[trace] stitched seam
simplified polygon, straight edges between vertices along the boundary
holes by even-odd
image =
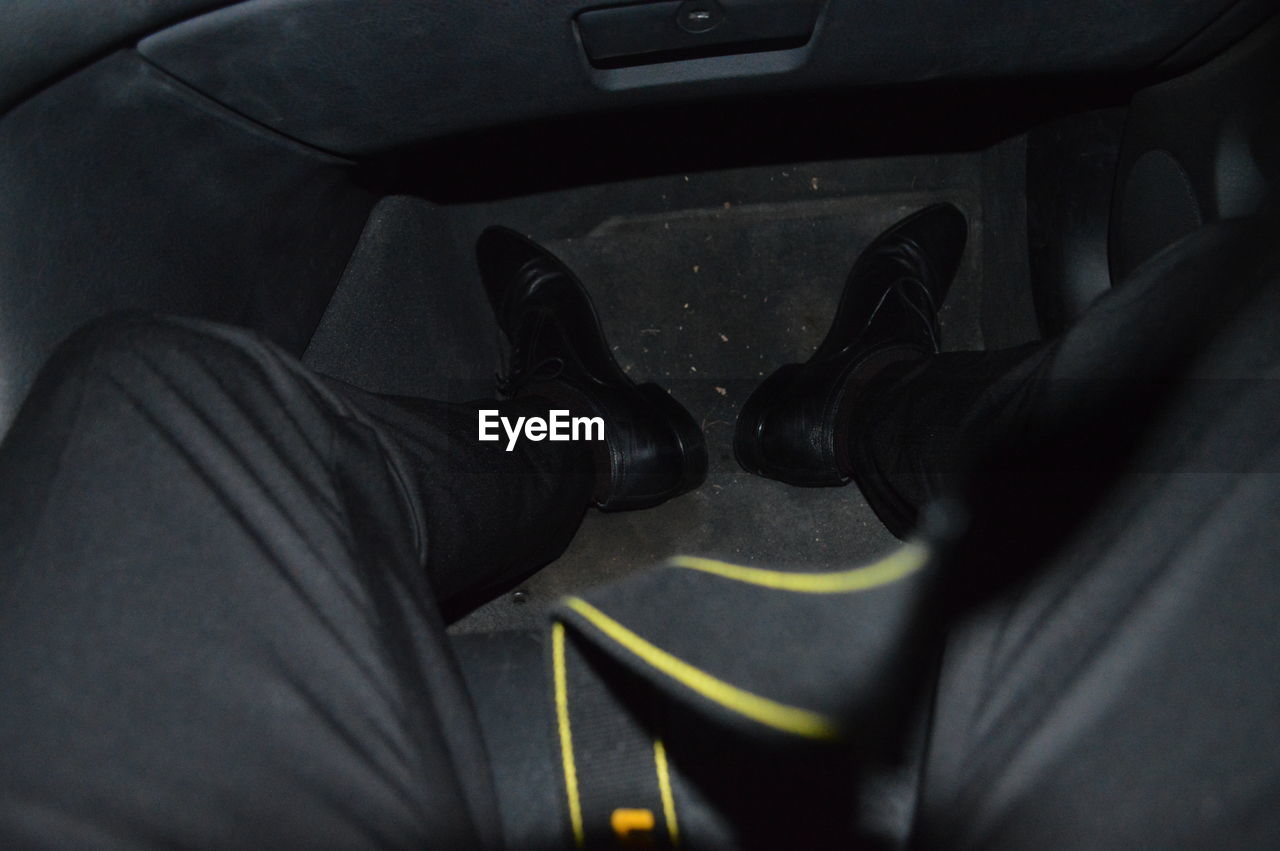
[[[710,674],[656,646],[580,598],[570,597],[564,603],[586,620],[594,628],[651,667],[699,695],[737,714],[779,731],[817,740],[831,740],[840,738],[837,722],[815,711],[781,703],[735,686]]]
[[[567,680],[565,658],[565,628],[563,623],[557,622],[552,625],[552,642],[554,695],[558,730],[561,748],[561,759],[570,819],[576,847],[584,847],[585,840],[573,747],[568,702]]]
[[[666,752],[663,741],[659,738],[654,740],[654,758],[663,812],[669,835],[673,847],[679,847],[679,832]]]
[[[744,566],[698,557],[679,555],[668,562],[668,567],[688,569],[766,588],[799,593],[820,594],[856,593],[886,586],[914,574],[927,563],[930,554],[929,547],[920,543],[908,543],[890,555],[874,563],[845,571],[810,573],[781,571]]]

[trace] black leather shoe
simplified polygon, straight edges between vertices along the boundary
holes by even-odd
[[[968,229],[962,213],[950,204],[938,204],[911,215],[878,237],[860,256],[847,279],[834,322],[821,345],[807,363],[785,365],[768,377],[745,402],[737,421],[734,446],[739,465],[751,473],[797,485],[828,486],[847,484],[853,474],[838,447],[856,392],[874,374],[895,363],[919,359],[939,351],[938,312],[962,255]]]
[[[498,389],[508,397],[528,391],[561,402],[569,400],[590,411],[569,409],[576,415],[600,416],[604,421],[607,452],[597,454],[597,474],[596,505],[605,510],[648,508],[699,486],[706,479],[707,459],[704,436],[688,412],[661,387],[651,383],[636,386],[616,363],[606,342],[597,314],[584,287],[563,263],[535,243],[506,228],[489,227],[477,243],[477,257],[486,290],[499,325],[510,341],[510,357]]]

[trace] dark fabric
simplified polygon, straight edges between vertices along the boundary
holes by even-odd
[[[625,672],[650,686],[615,729],[639,723],[667,741],[673,772],[731,824],[734,847],[820,847],[836,838],[869,840],[863,792],[910,757],[915,718],[929,716],[915,834],[876,839],[946,847],[1273,847],[1280,835],[1274,797],[1280,785],[1280,689],[1274,615],[1280,608],[1280,448],[1273,431],[1280,417],[1279,264],[1260,220],[1210,228],[1161,256],[1058,340],[1002,352],[946,354],[888,376],[863,399],[856,437],[879,466],[874,475],[928,508],[916,542],[860,575],[886,580],[833,592],[860,571],[763,572],[689,559],[567,600],[555,613],[574,637],[600,651],[594,689]],[[569,678],[568,704],[591,699],[591,680]],[[932,555],[909,570],[885,570],[923,546]],[[943,645],[940,673],[928,648]],[[579,759],[590,757],[571,735]]]
[[[911,685],[920,666],[920,637],[934,581],[927,548],[911,544],[876,564],[844,571],[746,572],[742,578],[705,571],[696,560],[675,559],[669,566],[571,598],[557,610],[557,616],[602,647],[606,655],[623,664],[692,711],[712,716],[751,735],[851,740],[866,747],[881,740],[900,717],[904,670]],[[733,704],[690,688],[687,681],[661,669],[601,627],[605,617],[704,673],[737,688],[814,716],[776,723],[736,710]],[[785,579],[831,580],[830,586],[814,582],[795,591],[785,586]],[[762,584],[779,578],[783,586]]]
[[[40,368],[61,340],[88,321],[120,311],[137,309],[194,316],[254,328],[294,354],[302,351],[320,319],[363,228],[375,195],[354,182],[349,162],[315,151],[268,132],[166,76],[129,49],[104,58],[0,116],[0,183],[5,189],[0,218],[0,433],[7,429]],[[140,15],[144,6],[174,5],[157,0],[93,3],[108,19],[127,6]],[[77,3],[38,3],[60,18],[94,19]],[[2,44],[15,35],[6,25],[12,2],[0,3],[0,66],[8,62]]]
[[[127,3],[77,2],[46,3],[41,0],[8,0],[3,11],[3,24],[0,28],[0,114],[50,81],[76,69],[97,56],[140,35],[182,18],[234,1],[230,0],[145,0]]]
[[[1055,473],[1062,503],[1070,490],[1083,489],[1090,497],[1145,439],[1170,393],[1183,391],[1184,374],[1201,349],[1224,334],[1227,325],[1267,285],[1276,265],[1275,255],[1263,255],[1272,239],[1270,219],[1211,225],[1151,259],[1117,290],[1100,299],[1070,331],[1052,340],[999,351],[946,353],[879,377],[862,397],[850,426],[861,465],[858,476],[874,489],[886,489],[917,509],[940,495],[975,500],[978,491],[1001,481],[1004,488],[1039,487],[1044,474]],[[997,480],[996,471],[1024,481]]]
[[[647,692],[626,678],[616,677],[616,668],[592,646],[566,633],[563,651],[566,693],[572,695],[566,706],[566,720],[572,731],[576,781],[586,847],[607,848],[618,846],[619,826],[613,823],[613,814],[619,809],[648,811],[653,817],[652,829],[639,824],[631,842],[656,850],[673,848],[669,827],[665,822],[658,774],[655,763],[655,747],[661,736],[641,723],[624,723],[645,715]],[[566,845],[573,839],[571,832],[565,836]]]
[[[1280,608],[1280,450],[1273,429],[1280,416],[1280,270],[1266,221],[1215,225],[1156,257],[1059,340],[1005,353],[942,355],[868,390],[857,433],[881,480],[910,498],[964,506],[965,534],[949,523],[924,528],[931,558],[840,597],[772,586],[796,581],[687,562],[567,601],[556,616],[599,672],[614,664],[642,694],[618,728],[663,738],[681,824],[729,822],[738,845],[812,848],[859,835],[858,788],[876,761],[892,761],[917,712],[930,710],[917,845],[1028,847],[1274,846],[1280,838],[1280,698],[1274,616]],[[590,451],[570,444],[522,444],[516,453],[473,440],[474,406],[379,398],[315,377],[250,333],[178,320],[127,319],[96,327],[69,342],[45,371],[0,454],[0,527],[1,818],[11,844],[413,846],[493,842],[498,821],[490,773],[510,770],[490,719],[483,739],[433,604],[531,568],[567,542],[590,496]],[[525,677],[532,731],[559,709],[553,683]],[[565,689],[570,726],[577,694],[618,679],[578,670]],[[587,740],[609,742],[606,712],[594,711]],[[946,626],[939,674],[927,645]],[[505,410],[528,413],[546,406],[532,399]],[[938,682],[932,701],[910,686]],[[563,755],[552,728],[546,759]],[[520,707],[511,693],[483,705]],[[903,450],[879,442],[882,433],[898,434]],[[549,775],[522,761],[523,777]]]
[[[1273,431],[1280,415],[1280,287],[1272,223],[1259,220],[1209,227],[1153,259],[1056,342],[1003,353],[944,355],[884,383],[867,402],[860,434],[878,484],[916,501],[965,492],[972,525],[949,565],[943,592],[952,620],[934,706],[917,843],[950,847],[1273,847],[1280,838],[1280,819],[1273,804],[1280,782],[1280,683],[1274,675],[1280,653],[1273,620],[1280,604],[1280,447]]]
[[[807,61],[792,65],[791,53],[768,51],[680,66],[587,70],[577,30],[566,25],[584,5],[580,0],[545,0],[536,4],[472,2],[460,8],[419,0],[385,8],[357,0],[321,2],[243,3],[186,21],[143,40],[140,48],[148,58],[201,91],[272,128],[325,149],[358,155],[407,148],[423,140],[595,111],[625,112],[656,103],[693,103],[688,128],[674,138],[634,137],[595,122],[586,133],[620,140],[652,163],[669,147],[689,147],[686,138],[711,146],[697,120],[716,96],[751,96],[750,110],[759,113],[758,98],[770,94],[796,97],[809,109],[817,92],[943,81],[1020,81],[1045,76],[1141,72],[1184,47],[1183,64],[1205,58],[1201,44],[1186,44],[1231,7],[1240,7],[1227,32],[1239,36],[1274,10],[1270,0],[1143,0],[1124,4],[1087,0],[1068,5],[1042,0],[1010,15],[1006,0],[938,1],[927,5],[827,3],[818,37],[808,47]],[[875,107],[864,131],[885,139],[897,121],[919,122],[919,91],[908,99],[893,91],[888,101],[909,104],[912,109],[886,117]],[[940,112],[952,125],[981,123],[962,108]],[[726,139],[719,163],[752,140]],[[742,130],[755,138],[775,129],[762,120]],[[617,144],[606,149],[612,154],[611,181],[622,167]],[[1034,94],[1048,100],[1053,89],[1041,86]],[[752,3],[726,0],[729,11]],[[841,117],[823,113],[824,128]],[[422,92],[432,91],[429,108],[423,108]],[[1222,34],[1214,32],[1211,46],[1223,45]]]
[[[667,744],[675,809],[685,848],[812,848],[854,833],[859,814],[855,803],[871,768],[898,762],[933,662],[931,591],[938,579],[927,547],[912,543],[878,563],[842,571],[762,571],[688,558],[567,600],[555,612],[571,638],[565,701],[588,848],[606,848],[609,811],[644,801],[641,783],[652,778],[652,760],[623,758],[637,727]],[[600,762],[623,775],[627,783],[600,780]],[[602,711],[615,702],[626,710]]]
[[[514,849],[535,849],[559,846],[568,828],[565,797],[562,790],[554,736],[555,724],[546,649],[546,630],[540,631],[508,631],[451,635],[451,643],[471,695],[481,731],[494,766],[494,783],[506,847]]]
[[[435,602],[534,569],[572,536],[591,491],[590,460],[576,444],[523,443],[513,452],[474,439],[474,407],[418,402],[418,410],[318,379],[254,333],[190,321],[133,317],[99,323],[66,342],[44,371],[0,451],[0,730],[0,830],[7,845],[110,847],[468,847],[498,843],[498,822],[485,752]],[[493,407],[529,414],[538,402]]]

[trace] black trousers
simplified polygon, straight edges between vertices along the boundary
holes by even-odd
[[[571,538],[591,495],[591,454],[582,444],[522,441],[514,452],[474,440],[476,406],[378,398],[318,377],[251,333],[188,320],[129,317],[102,322],[72,337],[46,367],[0,451],[0,830],[11,845],[163,846],[469,847],[500,842],[494,781],[504,754],[488,752],[443,630],[444,609],[553,559]],[[1280,685],[1274,612],[1280,610],[1278,453],[1280,277],[1256,223],[1207,230],[1152,261],[1061,339],[1011,352],[943,355],[881,380],[854,426],[866,477],[914,506],[944,497],[965,506],[968,526],[942,565],[947,639],[935,685],[915,835],[923,844],[1015,846],[1273,844],[1280,835]],[[530,400],[496,405],[510,416],[546,410]]]
[[[128,317],[100,322],[67,341],[43,372],[0,451],[0,634],[1,824],[8,845],[214,847],[469,847],[498,841],[488,763],[458,671],[445,643],[440,607],[553,559],[579,524],[592,490],[590,463],[584,444],[523,442],[513,451],[475,440],[475,406],[389,401],[315,377],[278,349],[245,331],[185,320]],[[484,403],[514,416],[533,412],[538,403]]]
[[[886,381],[864,411],[856,434],[866,477],[916,504],[957,492],[971,517],[943,578],[948,630],[933,706],[916,833],[921,844],[980,847],[1273,847],[1280,839],[1280,810],[1270,805],[1280,782],[1280,640],[1274,617],[1280,606],[1280,269],[1272,219],[1214,225],[1160,254],[1089,309],[1079,324],[1059,339],[1010,351],[938,356]]]

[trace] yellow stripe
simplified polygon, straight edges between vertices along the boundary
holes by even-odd
[[[552,627],[554,691],[562,761],[570,816],[576,847],[583,847],[585,840],[573,750],[568,708],[567,681],[565,661],[565,629],[563,623],[555,622]]]
[[[917,543],[909,543],[890,555],[873,564],[845,571],[818,573],[801,573],[748,567],[694,556],[677,556],[669,562],[669,566],[694,570],[772,589],[802,593],[821,594],[848,593],[868,590],[890,584],[914,573],[926,564],[929,556],[928,546]]]
[[[670,839],[673,847],[679,847],[679,833],[665,747],[661,739],[656,739],[654,743],[654,755],[662,805]]]
[[[718,679],[654,645],[580,598],[569,597],[565,603],[603,633],[648,664],[697,693],[733,711],[774,729],[813,739],[834,739],[839,737],[837,725],[830,719],[816,712],[783,704],[744,690]]]

